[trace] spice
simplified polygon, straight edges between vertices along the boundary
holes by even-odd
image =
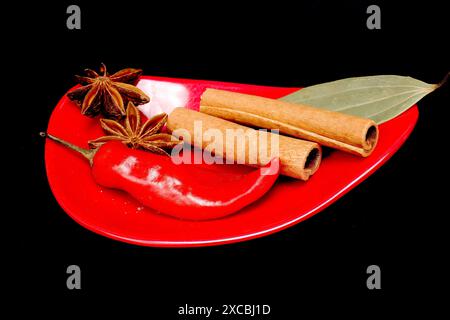
[[[382,75],[348,78],[319,84],[301,89],[279,99],[286,102],[311,105],[315,107],[354,115],[374,120],[378,125],[396,117],[411,107],[426,95],[443,86],[446,82],[450,73],[447,73],[444,79],[439,84],[429,84],[419,80],[409,77],[394,75]]]
[[[279,135],[273,141],[278,141],[278,145],[272,145],[272,136],[274,133],[256,130],[228,121],[189,109],[183,108],[176,108],[170,113],[167,124],[168,130],[172,132],[178,130],[184,141],[197,146],[202,149],[208,149],[212,141],[216,143],[223,143],[219,148],[214,149],[215,155],[235,160],[236,162],[259,166],[265,166],[270,159],[265,155],[274,155],[280,158],[280,174],[303,180],[308,180],[310,176],[316,172],[320,164],[321,158],[321,147],[316,143]],[[208,136],[207,132],[211,130],[220,132],[222,137],[227,137],[227,129],[236,134],[237,140],[244,142],[244,152],[240,152],[236,146],[234,139],[221,139],[217,140],[213,137],[199,141],[195,136],[198,131],[204,136]],[[253,151],[256,155],[255,164],[251,160]],[[196,123],[201,123],[201,126],[196,126]]]
[[[126,117],[123,125],[118,121],[107,119],[101,119],[100,122],[103,129],[108,135],[89,141],[90,148],[96,148],[108,141],[119,141],[131,148],[138,149],[144,149],[158,154],[169,155],[164,149],[170,149],[181,142],[170,134],[160,132],[167,120],[167,114],[163,113],[152,117],[142,124],[141,121],[140,111],[134,106],[132,102],[129,102],[126,113]]]
[[[86,76],[76,76],[77,81],[83,86],[68,93],[67,96],[81,106],[81,114],[88,116],[93,117],[101,113],[104,117],[108,118],[119,119],[125,115],[125,106],[130,102],[139,105],[147,103],[151,100],[144,92],[135,86],[143,70],[129,68],[121,70],[109,76],[105,64],[101,64],[100,71],[100,75],[92,69],[85,69]]]
[[[206,89],[201,98],[200,111],[217,117],[260,128],[279,129],[280,133],[315,142],[328,147],[334,148],[365,157],[371,154],[375,147],[378,139],[378,127],[373,120],[345,114],[333,111],[316,108],[307,105],[295,104],[267,98],[227,91],[212,89]]]
[[[232,214],[263,196],[271,187],[277,179],[279,165],[269,162],[265,171],[257,169],[238,176],[228,177],[217,174],[206,184],[199,181],[199,177],[205,178],[213,174],[208,170],[203,170],[192,165],[182,164],[177,165],[169,158],[143,151],[128,148],[123,144],[113,140],[95,149],[89,150],[80,148],[51,135],[47,135],[47,137],[83,155],[90,162],[92,175],[97,184],[106,187],[125,191],[142,204],[155,210],[177,218],[195,220],[205,220],[217,218]],[[275,158],[273,162],[279,161]]]

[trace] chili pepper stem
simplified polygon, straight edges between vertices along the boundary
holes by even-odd
[[[97,150],[97,149],[90,150],[79,147],[73,144],[59,138],[44,132],[40,132],[40,136],[42,137],[46,137],[70,149],[77,152],[85,157],[89,162],[92,167],[94,156]]]

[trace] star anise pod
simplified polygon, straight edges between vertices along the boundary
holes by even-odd
[[[81,114],[93,117],[101,113],[106,118],[119,119],[125,115],[125,107],[130,101],[137,105],[148,103],[151,99],[141,90],[134,86],[138,81],[143,70],[129,68],[121,70],[111,75],[109,75],[103,62],[100,68],[100,75],[92,69],[85,69],[86,76],[75,76],[77,80],[82,86],[68,93],[67,96],[81,106]]]
[[[100,119],[102,128],[108,135],[89,141],[89,147],[95,148],[109,141],[120,141],[125,144],[130,148],[147,150],[158,154],[169,155],[165,149],[170,149],[182,142],[169,134],[160,132],[167,120],[167,114],[163,113],[152,117],[142,124],[139,110],[135,107],[133,103],[129,102],[126,112],[126,116],[123,125],[117,121],[108,119]]]

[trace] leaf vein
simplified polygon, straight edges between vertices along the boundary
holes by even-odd
[[[394,97],[403,95],[408,93],[417,92],[417,94],[422,93],[417,90],[412,90],[410,91],[405,91],[398,94],[386,96],[381,98],[365,101],[357,104],[341,107],[342,108],[332,109],[335,111],[341,111],[355,108],[356,107],[381,101],[389,99]],[[414,96],[414,94],[409,96],[410,97]]]
[[[299,101],[302,102],[302,103],[309,100],[319,99],[330,96],[334,95],[348,92],[352,91],[356,91],[375,88],[418,88],[423,90],[427,90],[427,88],[425,87],[414,86],[404,85],[393,86],[389,85],[381,86],[382,85],[378,86],[370,86],[355,88],[350,88],[350,89],[337,92],[334,92],[330,93],[301,100]],[[291,93],[291,94],[281,98],[282,99],[286,98],[292,95],[295,95],[295,93]],[[300,90],[296,92],[300,92],[303,90]]]

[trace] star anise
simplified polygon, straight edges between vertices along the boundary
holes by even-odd
[[[95,148],[109,141],[120,141],[125,144],[130,148],[147,150],[158,154],[169,155],[167,150],[182,142],[169,134],[160,132],[167,120],[167,114],[163,113],[152,117],[142,124],[139,110],[135,107],[133,103],[129,102],[127,107],[125,120],[123,125],[117,121],[108,119],[100,119],[102,128],[108,135],[89,141],[89,147]]]
[[[137,105],[146,103],[151,100],[144,92],[135,86],[143,70],[129,68],[121,70],[111,75],[109,75],[103,62],[100,68],[100,75],[92,69],[85,69],[86,76],[75,76],[77,80],[82,86],[68,93],[67,96],[81,106],[81,114],[93,117],[101,113],[105,118],[119,119],[125,115],[125,107],[130,101]]]

